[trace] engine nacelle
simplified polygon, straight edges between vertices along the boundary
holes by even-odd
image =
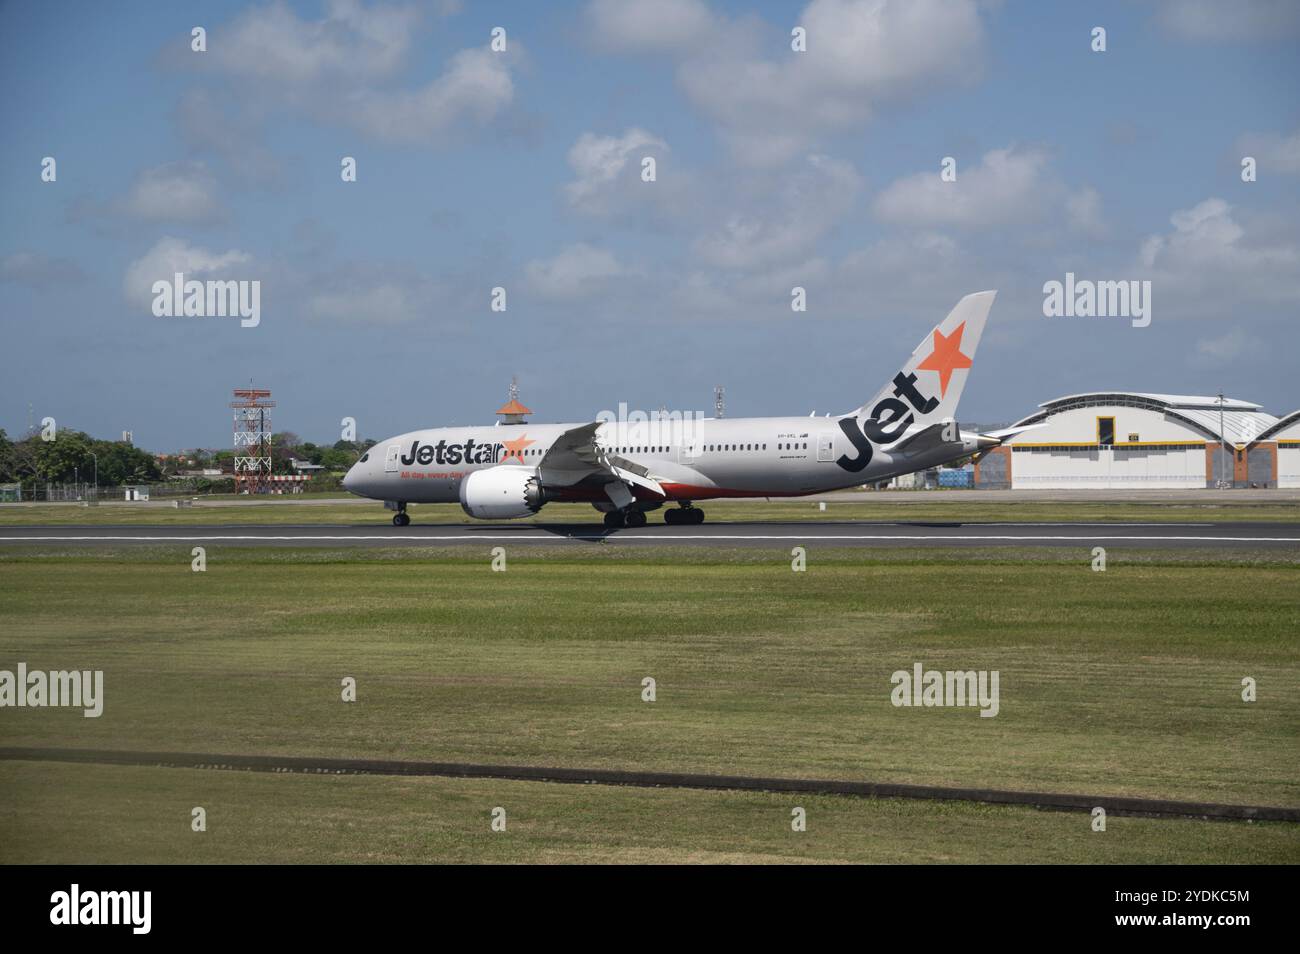
[[[499,465],[468,474],[460,483],[459,497],[463,510],[471,516],[480,519],[509,519],[525,517],[537,512],[545,502],[534,467]]]

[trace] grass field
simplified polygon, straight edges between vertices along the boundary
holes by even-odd
[[[1300,825],[1231,823],[1114,817],[1104,833],[1092,831],[1086,815],[965,804],[668,790],[451,779],[270,775],[147,768],[0,763],[0,789],[13,796],[0,803],[0,861],[37,859],[55,863],[292,863],[441,862],[749,863],[809,861],[869,863],[1024,862],[1293,864],[1300,855]],[[207,812],[207,832],[191,832],[191,810],[199,805]],[[507,810],[505,832],[490,831],[490,812],[498,806]],[[793,832],[790,821],[793,806],[805,808],[807,831]]]
[[[1291,551],[1222,558],[1190,551],[1112,553],[1106,573],[1091,572],[1088,551],[809,551],[807,573],[791,573],[787,551],[529,547],[509,551],[507,572],[492,572],[487,550],[245,550],[210,546],[206,573],[191,572],[189,547],[82,551],[0,549],[0,667],[104,669],[107,704],[99,720],[68,710],[0,709],[0,744],[473,761],[858,779],[1300,806],[1300,565]],[[432,779],[325,778],[1,763],[0,860],[184,860],[196,849],[215,859],[691,860],[695,859],[1161,861],[1300,860],[1299,826],[1113,819],[1105,836],[1089,832],[1087,816],[962,806],[809,798],[828,825],[798,841],[787,824],[791,797]],[[1002,708],[995,719],[968,708],[893,708],[890,675],[917,662],[934,669],[998,669]],[[180,842],[149,835],[178,805],[204,804],[194,790],[211,794],[237,826],[194,848],[183,811]],[[491,836],[485,812],[507,800],[523,811],[513,835]],[[342,677],[357,678],[358,702],[340,702]],[[1258,680],[1259,701],[1240,701],[1245,676]],[[657,702],[641,702],[643,677],[657,679]],[[68,811],[87,815],[53,836]]]
[[[1169,498],[1098,499],[1000,499],[953,491],[880,494],[838,493],[825,496],[826,510],[819,510],[819,499],[723,500],[703,502],[709,522],[853,521],[1066,522],[1179,522],[1251,521],[1300,523],[1300,500],[1287,492],[1274,492],[1275,497],[1230,492],[1208,497],[1184,491]],[[0,507],[0,526],[117,524],[122,526],[243,524],[388,526],[392,515],[378,502],[326,496],[303,499],[202,498],[182,510],[158,501],[143,503],[105,502],[95,506],[30,503]],[[601,517],[590,505],[551,503],[526,522],[585,524],[598,529]],[[411,505],[410,513],[415,524],[477,524],[457,504]],[[663,520],[659,512],[650,513],[651,523]]]

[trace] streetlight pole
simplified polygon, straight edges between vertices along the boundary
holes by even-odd
[[[1227,447],[1226,436],[1224,428],[1224,396],[1221,390],[1218,395],[1221,453],[1221,458],[1219,470],[1220,482],[1220,489],[1226,488],[1226,478],[1224,472],[1226,463]]]

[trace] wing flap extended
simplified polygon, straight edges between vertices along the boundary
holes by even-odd
[[[595,435],[602,422],[593,422],[569,430],[560,436],[547,451],[538,467],[539,478],[544,486],[571,486],[594,476],[604,475],[611,481],[619,481],[640,486],[666,498],[666,492],[647,468],[640,464],[604,451],[595,444]]]
[[[605,460],[606,465],[612,473],[620,479],[643,487],[650,490],[658,495],[666,497],[666,493],[647,468],[621,457],[610,455]]]

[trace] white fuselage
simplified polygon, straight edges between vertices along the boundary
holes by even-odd
[[[398,435],[370,448],[344,478],[344,487],[357,494],[383,500],[395,511],[394,525],[409,526],[406,503],[459,503],[469,515],[482,519],[528,517],[550,501],[586,501],[605,513],[605,527],[645,526],[645,511],[675,500],[683,506],[665,511],[665,524],[700,523],[704,513],[689,502],[728,497],[801,496],[867,484],[973,455],[1000,444],[999,437],[959,431],[955,421],[957,405],[996,292],[986,291],[964,296],[872,398],[853,412],[841,416],[711,419],[665,412],[574,424],[529,424],[520,420],[527,409],[513,400],[499,411],[507,421],[493,426],[430,429]]]
[[[604,423],[596,430],[595,443],[601,451],[645,468],[661,484],[669,500],[701,500],[725,497],[806,495],[865,484],[950,461],[980,450],[979,436],[961,431],[957,439],[919,455],[891,455],[887,447],[873,447],[869,463],[854,470],[852,462],[862,458],[835,417],[778,417]],[[344,479],[350,492],[375,499],[406,503],[457,502],[461,483],[469,473],[502,464],[538,468],[554,442],[581,424],[520,424],[432,429],[404,433],[374,445]],[[548,492],[548,500],[607,501],[598,483],[580,482]]]

